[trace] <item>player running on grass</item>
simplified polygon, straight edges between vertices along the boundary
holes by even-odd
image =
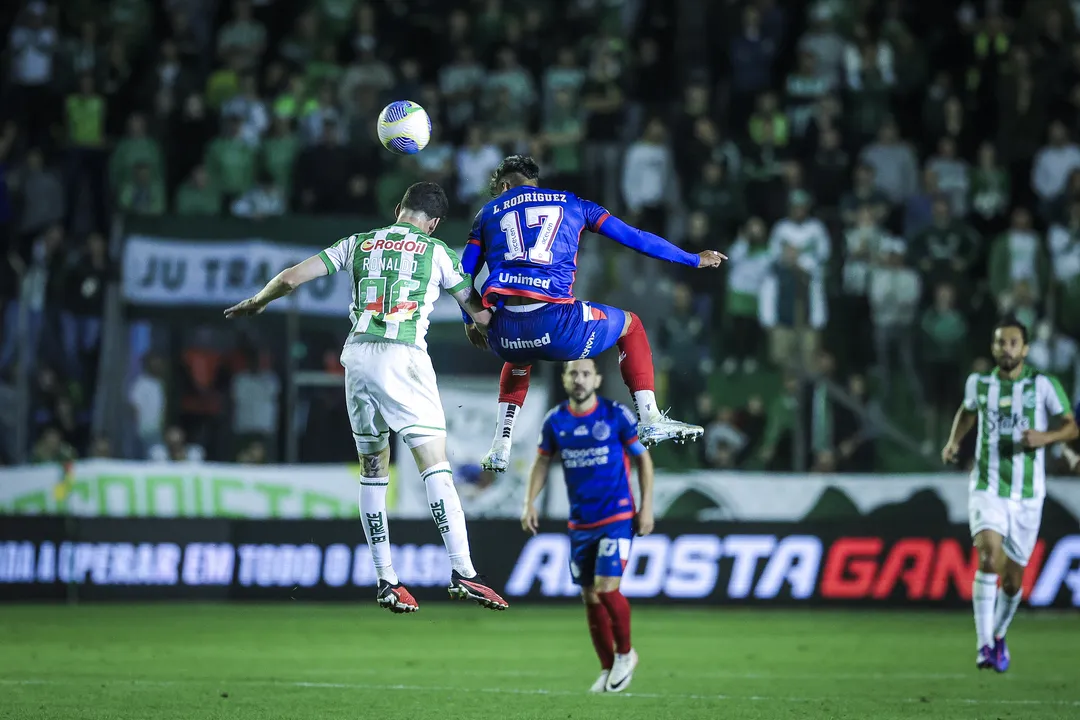
[[[551,410],[545,419],[539,441],[538,455],[531,471],[521,522],[524,530],[537,533],[538,515],[534,502],[545,485],[552,460],[557,459],[563,467],[570,505],[571,574],[581,590],[587,611],[589,630],[602,670],[590,692],[620,692],[628,687],[639,658],[631,646],[630,605],[619,589],[635,529],[641,537],[653,531],[653,465],[649,454],[639,441],[635,416],[627,407],[596,395],[602,381],[594,360],[584,359],[565,363],[561,381],[570,399]],[[629,459],[632,455],[637,465],[642,504],[636,511],[631,489]]]
[[[973,374],[967,378],[963,402],[958,410],[942,458],[947,464],[955,461],[963,438],[977,424],[976,461],[970,479],[969,516],[970,528],[979,558],[972,594],[978,650],[976,667],[1005,672],[1011,663],[1005,634],[1022,599],[1023,571],[1036,544],[1045,494],[1045,447],[1058,442],[1069,442],[1077,437],[1078,429],[1061,384],[1056,378],[1027,367],[1025,361],[1029,350],[1027,328],[1014,318],[1000,321],[994,331],[992,353],[998,367],[987,375]]]
[[[454,251],[432,235],[449,205],[443,189],[436,183],[422,182],[409,187],[397,209],[397,222],[391,226],[342,238],[332,246],[274,277],[258,294],[225,311],[228,318],[260,314],[270,302],[319,277],[341,271],[350,273],[353,289],[352,330],[340,358],[345,371],[346,399],[354,438],[361,463],[360,513],[378,578],[377,603],[396,613],[416,612],[418,602],[400,582],[392,566],[386,500],[389,477],[389,430],[399,433],[410,448],[425,483],[431,514],[442,536],[453,569],[448,591],[454,597],[471,599],[493,610],[507,609],[507,603],[478,575],[472,564],[466,522],[447,457],[444,413],[425,339],[433,304],[445,289],[481,327],[490,322],[490,312],[483,308]]]
[[[532,157],[516,155],[505,158],[492,174],[490,189],[494,198],[478,212],[461,261],[465,272],[473,276],[486,263],[490,272],[482,291],[484,305],[495,308],[491,327],[485,335],[465,316],[469,339],[478,347],[490,346],[505,362],[500,379],[499,420],[491,450],[482,461],[483,468],[500,472],[508,467],[515,418],[527,395],[532,362],[593,358],[616,344],[620,351],[620,371],[637,407],[638,433],[645,447],[670,439],[697,439],[704,429],[667,418],[656,405],[651,350],[643,325],[633,312],[576,300],[572,292],[579,242],[584,229],[599,233],[648,256],[692,267],[717,268],[726,257],[713,249],[691,255],[656,235],[628,226],[598,205],[564,191],[538,188],[539,167]]]

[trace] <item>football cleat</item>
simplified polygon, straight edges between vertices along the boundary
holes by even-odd
[[[455,570],[452,574],[451,584],[448,588],[448,592],[452,598],[473,600],[482,606],[490,609],[500,611],[509,608],[508,603],[485,582],[483,577],[479,575],[467,578]]]
[[[610,672],[608,669],[603,669],[596,681],[594,682],[589,691],[591,693],[601,693],[606,692],[606,687]]]
[[[377,600],[378,604],[396,614],[412,613],[418,611],[418,603],[408,590],[401,583],[391,584],[384,580],[379,580],[377,594]]]
[[[620,692],[626,689],[630,684],[633,674],[635,668],[638,663],[638,656],[635,650],[631,649],[627,654],[620,654],[616,653],[613,665],[609,673],[605,689],[606,692]]]
[[[481,461],[481,466],[483,470],[499,473],[504,472],[508,469],[510,458],[511,445],[508,441],[500,439],[494,442],[491,448]]]
[[[977,668],[981,670],[986,669],[990,669],[995,667],[995,654],[993,648],[988,645],[984,645],[977,654],[976,663]]]
[[[652,447],[666,440],[674,440],[680,443],[690,440],[697,440],[702,436],[704,431],[701,426],[689,424],[674,420],[667,417],[666,413],[660,413],[658,418],[649,422],[642,422],[638,427],[639,441],[646,447]]]
[[[994,668],[997,673],[1004,673],[1009,669],[1011,662],[1010,654],[1004,637],[996,639],[994,649]]]

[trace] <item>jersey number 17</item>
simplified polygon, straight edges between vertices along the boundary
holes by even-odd
[[[553,255],[551,250],[563,219],[563,208],[559,206],[532,206],[524,209],[526,228],[539,228],[530,247],[526,248],[526,240],[522,231],[519,212],[515,210],[507,213],[500,219],[500,228],[504,234],[508,250],[504,254],[505,261],[514,261],[526,259],[534,264],[549,265],[552,261]]]

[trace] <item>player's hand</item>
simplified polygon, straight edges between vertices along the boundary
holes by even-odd
[[[717,251],[711,250],[708,250],[698,253],[699,261],[699,268],[708,268],[720,266],[723,261],[728,259],[727,256]]]
[[[654,530],[655,522],[651,508],[643,508],[639,509],[634,519],[635,532],[640,538],[648,535]]]
[[[1049,433],[1029,429],[1022,432],[1022,443],[1024,447],[1031,449],[1035,449],[1043,447],[1050,444]]]
[[[524,508],[521,517],[521,524],[523,531],[528,532],[535,536],[538,530],[539,515],[537,509],[531,504]]]
[[[474,323],[465,326],[467,336],[471,344],[478,349],[483,350],[487,350],[488,346],[485,329]]]
[[[254,297],[245,300],[223,311],[227,319],[232,319],[238,317],[245,317],[257,315],[264,311],[266,306],[257,302]]]
[[[956,463],[960,448],[958,444],[953,443],[949,443],[941,450],[941,458],[944,464],[951,464]]]

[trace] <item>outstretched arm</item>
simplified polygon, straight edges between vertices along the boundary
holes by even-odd
[[[301,285],[317,278],[327,275],[329,271],[326,264],[320,255],[315,255],[281,272],[271,280],[255,295],[225,310],[225,317],[229,319],[256,315],[262,312],[270,302],[290,294]]]
[[[716,251],[708,250],[698,254],[689,253],[660,237],[654,234],[633,227],[613,216],[609,215],[596,224],[596,232],[636,251],[653,258],[693,267],[716,267],[727,257]]]

